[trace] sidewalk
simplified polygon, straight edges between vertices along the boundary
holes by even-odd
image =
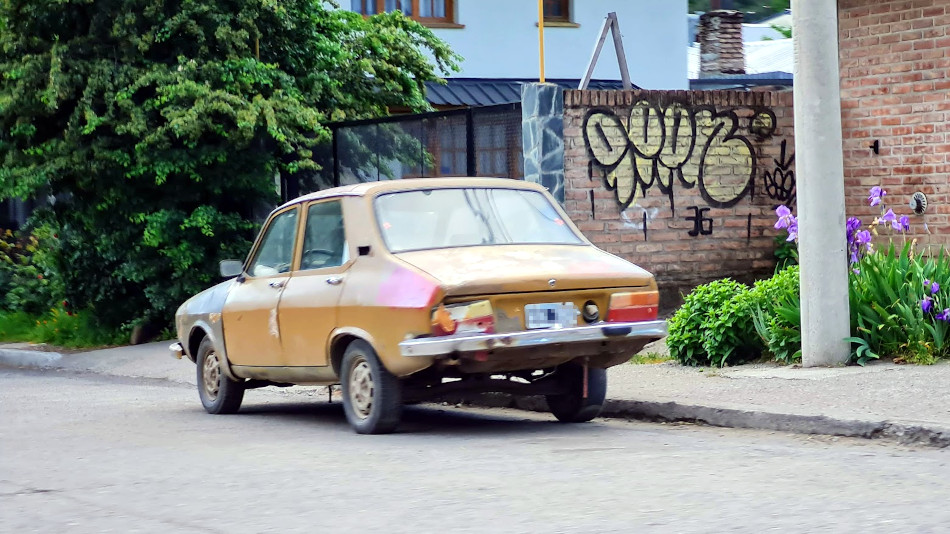
[[[692,421],[718,426],[870,438],[878,438],[943,447],[950,445],[950,370],[950,362],[927,367],[876,362],[864,367],[824,368],[798,368],[764,364],[744,365],[725,369],[687,368],[668,362],[654,365],[619,365],[609,370],[608,400],[602,416],[663,421]],[[195,367],[189,360],[175,360],[167,354],[168,341],[142,345],[69,354],[42,351],[20,344],[0,345],[0,365],[51,369],[166,380],[195,385]],[[542,398],[514,399],[505,395],[482,396],[481,404],[547,411]]]

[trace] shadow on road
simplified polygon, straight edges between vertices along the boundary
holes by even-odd
[[[481,437],[521,435],[539,433],[589,432],[602,426],[596,422],[576,425],[566,425],[558,423],[551,416],[533,415],[529,417],[509,411],[448,407],[429,404],[408,406],[404,409],[402,422],[396,434],[423,434],[439,436],[477,435]],[[345,418],[342,405],[338,402],[331,404],[324,402],[270,402],[272,403],[244,405],[237,416],[243,418],[265,418],[272,421],[292,422],[309,425],[320,425],[327,429],[352,432]]]

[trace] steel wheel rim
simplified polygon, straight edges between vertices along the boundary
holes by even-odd
[[[210,351],[205,357],[202,376],[203,380],[203,386],[205,393],[209,400],[214,401],[217,397],[220,389],[221,371],[219,359],[214,351]]]
[[[353,365],[350,375],[349,384],[349,400],[355,414],[362,419],[368,418],[372,410],[374,390],[374,384],[371,367],[365,359],[362,359]]]

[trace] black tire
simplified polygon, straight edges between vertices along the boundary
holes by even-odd
[[[205,337],[201,343],[198,350],[196,362],[197,372],[197,383],[200,400],[206,411],[211,414],[232,414],[237,412],[241,405],[245,390],[244,380],[237,381],[231,380],[220,368],[224,364],[222,356],[218,354],[210,338]]]
[[[559,367],[557,371],[558,379],[567,391],[560,394],[545,396],[550,410],[560,422],[569,423],[587,422],[598,416],[602,410],[606,396],[607,382],[607,374],[606,369],[588,367],[587,378],[587,398],[583,397],[583,387],[584,369],[580,365],[569,363]]]
[[[400,422],[402,411],[402,396],[401,385],[398,379],[386,370],[370,345],[363,340],[355,340],[349,344],[344,354],[341,365],[341,382],[344,411],[349,423],[358,434],[381,434],[393,432]]]

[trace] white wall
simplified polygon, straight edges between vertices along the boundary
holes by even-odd
[[[583,76],[606,14],[614,10],[618,16],[632,82],[645,89],[688,89],[687,68],[687,22],[687,0],[572,0],[572,21],[580,24],[578,28],[545,27],[545,77],[578,79]],[[533,78],[539,75],[537,13],[537,0],[456,0],[456,22],[465,26],[460,29],[433,29],[435,33],[465,58],[461,72],[452,76],[474,78]],[[594,73],[594,79],[620,80],[620,75],[612,40],[608,37]]]

